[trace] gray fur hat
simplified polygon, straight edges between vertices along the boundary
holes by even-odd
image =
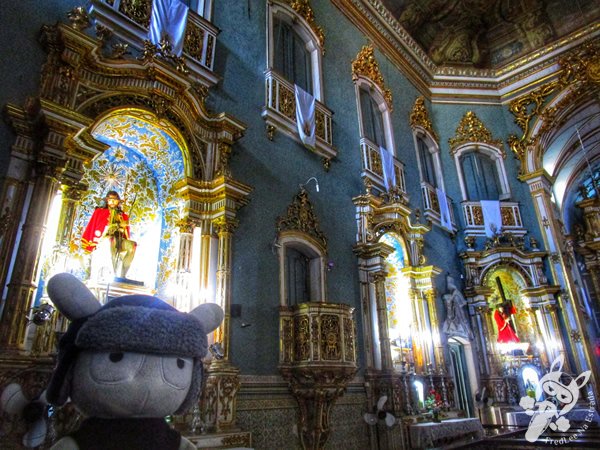
[[[73,280],[65,274],[59,274],[51,279],[48,284],[48,292],[60,311],[73,320],[59,343],[58,361],[47,390],[47,397],[50,403],[61,405],[65,403],[70,393],[70,375],[78,354],[81,350],[112,351],[123,351],[164,355],[171,355],[194,358],[192,385],[185,400],[175,413],[179,414],[187,410],[197,399],[201,390],[202,374],[202,358],[207,354],[207,333],[213,330],[222,321],[222,311],[217,305],[211,304],[206,313],[215,315],[204,324],[198,316],[191,313],[182,313],[158,298],[144,295],[131,295],[118,298],[111,301],[94,312],[92,307],[83,313],[61,308],[61,301],[71,305],[76,298],[83,303],[90,300],[91,292],[78,280]],[[89,298],[81,299],[82,293]]]

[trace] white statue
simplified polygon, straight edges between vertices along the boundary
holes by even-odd
[[[444,294],[442,297],[445,303],[447,315],[441,330],[449,336],[457,336],[472,340],[474,337],[467,318],[464,311],[464,307],[467,303],[463,295],[456,286],[452,277],[448,274],[447,279],[447,285],[448,293]]]

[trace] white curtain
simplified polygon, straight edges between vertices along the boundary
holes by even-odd
[[[496,200],[481,200],[480,203],[481,203],[483,219],[486,236],[493,237],[494,233],[494,228],[496,233],[498,233],[502,227],[502,223],[500,206],[500,202]]]
[[[394,158],[392,154],[388,150],[381,146],[380,145],[379,151],[382,164],[382,168],[384,183],[386,190],[388,191],[396,185],[396,178],[394,162]]]
[[[440,210],[440,218],[441,226],[451,231],[452,231],[452,226],[451,217],[448,204],[446,195],[444,191],[440,188],[436,188],[437,197]]]
[[[180,56],[183,50],[183,46],[187,19],[189,8],[179,0],[153,0],[149,32],[149,39],[154,45],[159,45],[161,40],[166,36],[171,44],[173,54]]]
[[[297,85],[295,85],[296,114],[296,118],[299,136],[304,145],[312,150],[315,150],[316,140],[315,104],[315,98]]]

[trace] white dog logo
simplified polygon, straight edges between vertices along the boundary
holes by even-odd
[[[585,371],[567,385],[563,384],[560,380],[564,359],[562,355],[553,361],[550,372],[542,377],[536,390],[536,399],[528,396],[522,397],[519,404],[528,415],[532,416],[528,429],[525,436],[528,442],[535,442],[548,427],[554,431],[558,430],[564,432],[570,428],[571,424],[565,416],[575,405],[579,397],[579,389],[587,383],[591,375],[591,370]],[[546,397],[543,401],[535,401],[542,398],[542,389]],[[558,405],[563,405],[560,410]]]

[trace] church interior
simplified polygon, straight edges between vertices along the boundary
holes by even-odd
[[[281,0],[186,0],[181,22],[160,21],[159,5],[180,0],[5,1],[0,9],[0,107],[0,393],[16,382],[28,400],[39,398],[49,381],[69,320],[55,308],[48,294],[48,279],[64,271],[77,277],[103,305],[124,294],[154,295],[184,313],[206,303],[217,303],[225,313],[221,325],[209,334],[200,399],[188,412],[167,417],[169,423],[198,448],[293,449],[532,448],[537,439],[566,448],[600,448],[600,243],[600,2],[596,0]],[[44,409],[47,436],[34,448],[47,448],[79,425],[81,413],[71,403]],[[97,213],[113,195],[128,224],[124,239],[109,237],[102,224],[86,234]],[[29,425],[22,415],[0,411],[0,448],[21,449]],[[535,408],[554,410],[541,431],[530,440]],[[573,387],[568,401],[546,388],[550,377],[556,385]]]

